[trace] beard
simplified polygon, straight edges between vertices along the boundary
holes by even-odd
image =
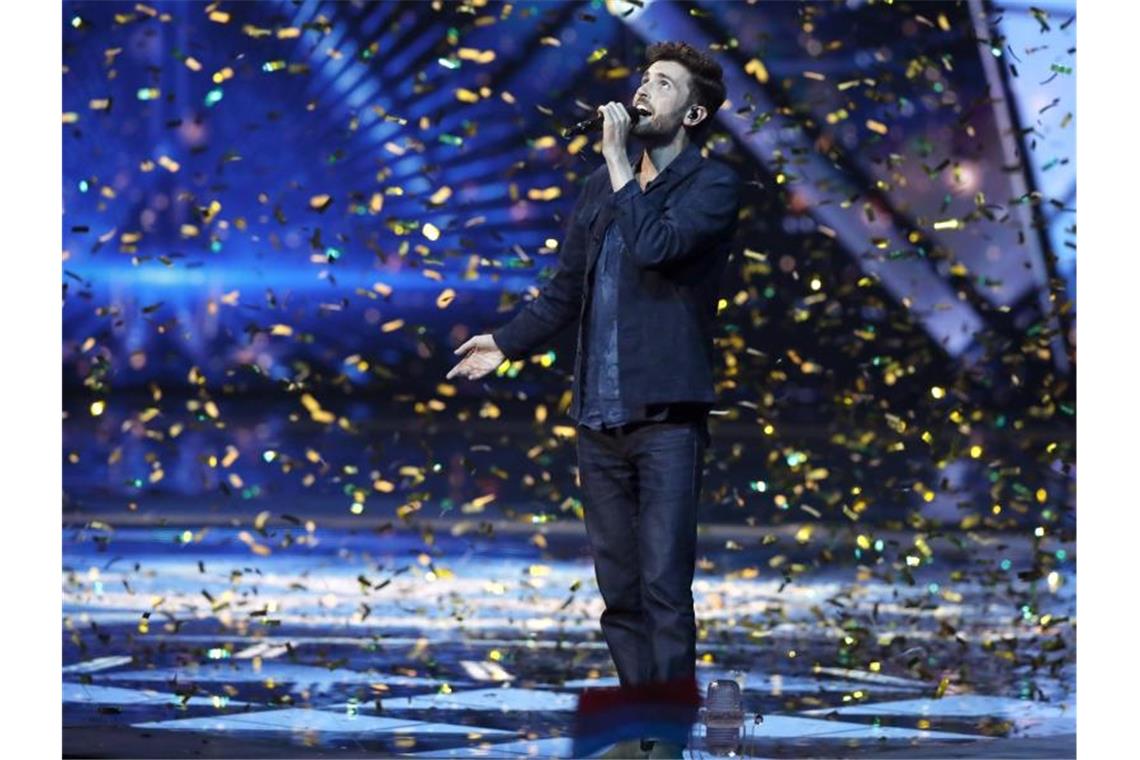
[[[678,130],[684,128],[679,122],[673,130],[661,126],[657,120],[659,115],[655,114],[649,117],[642,116],[630,132],[631,136],[637,138],[647,145],[667,144],[673,140]]]

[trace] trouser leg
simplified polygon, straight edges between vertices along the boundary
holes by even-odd
[[[696,630],[692,591],[696,557],[698,504],[701,490],[703,457],[709,442],[706,420],[693,422],[649,424],[632,432],[628,441],[638,475],[639,519],[638,542],[646,633],[650,645],[652,681],[664,681],[695,676]]]
[[[578,426],[578,456],[585,522],[595,566],[595,574],[605,607],[600,619],[602,631],[623,686],[645,683],[651,678],[650,651],[644,626],[639,553],[639,501],[637,495],[637,470],[624,453],[622,441],[611,432],[601,432]]]

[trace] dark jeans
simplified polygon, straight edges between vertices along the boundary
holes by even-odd
[[[626,686],[695,676],[696,631],[692,592],[696,555],[697,510],[701,486],[704,453],[710,442],[706,417],[694,422],[640,422],[598,432],[578,425],[578,459],[586,525],[595,565],[595,575],[606,607],[599,620],[622,685]]]

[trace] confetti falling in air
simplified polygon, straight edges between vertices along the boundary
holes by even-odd
[[[567,416],[575,343],[566,333],[478,381],[443,382],[458,345],[511,319],[556,271],[583,179],[602,162],[598,135],[559,139],[562,128],[590,116],[592,103],[629,100],[641,75],[625,21],[604,8],[561,15],[559,4],[427,3],[417,15],[375,4],[291,8],[288,19],[267,4],[173,5],[161,11],[126,2],[63,7],[64,487],[67,513],[157,520],[171,503],[202,517],[177,539],[186,546],[225,522],[251,568],[320,538],[324,518],[384,537],[399,529],[419,534],[433,579],[451,584],[449,557],[436,555],[436,520],[493,541],[497,524],[528,531],[538,548],[550,523],[578,523],[585,508],[576,478],[576,431]],[[709,521],[749,528],[697,563],[703,579],[773,579],[778,597],[811,572],[842,571],[855,589],[873,578],[900,591],[916,617],[938,604],[949,615],[927,633],[950,649],[969,647],[995,669],[1063,669],[1072,654],[1073,622],[1045,605],[1075,582],[1074,198],[1075,15],[1034,9],[1025,28],[996,12],[973,20],[965,6],[701,3],[682,16],[729,73],[729,95],[702,150],[734,167],[746,183],[738,233],[716,298],[714,445],[705,464],[703,508]],[[832,637],[821,666],[882,670],[923,679],[933,698],[969,688],[973,674],[923,658],[873,614],[854,617],[839,599],[810,613],[816,631]],[[1017,645],[976,632],[956,612],[961,596],[1006,586]],[[951,572],[948,558],[993,543],[995,535],[1031,550]],[[982,326],[958,355],[947,349],[966,313]],[[730,600],[711,597],[703,634],[715,637]],[[780,622],[758,612],[747,619],[761,643]],[[366,613],[335,596],[326,611],[351,620]],[[1011,181],[1015,155],[1024,155],[1030,183]],[[567,91],[567,60],[582,72],[581,90]],[[994,76],[1012,90],[1000,103],[988,94]],[[203,614],[222,615],[216,596],[196,600]],[[131,621],[143,635],[159,626],[157,614]]]

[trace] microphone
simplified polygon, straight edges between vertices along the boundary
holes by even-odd
[[[599,114],[589,119],[581,121],[568,128],[563,130],[562,135],[564,138],[568,138],[591,131],[594,131],[602,128],[604,123],[604,115]],[[641,116],[639,112],[628,104],[623,104],[631,119],[631,127],[637,124]]]

